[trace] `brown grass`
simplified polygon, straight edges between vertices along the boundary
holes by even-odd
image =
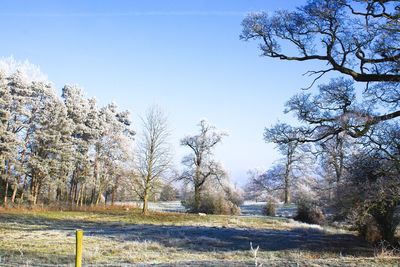
[[[139,209],[134,206],[100,206],[96,207],[74,208],[67,210],[62,207],[22,207],[11,209],[0,209],[0,265],[10,264],[8,266],[56,264],[72,264],[74,257],[74,232],[61,225],[72,222],[72,226],[109,224],[112,228],[117,227],[123,229],[128,228],[134,225],[177,226],[212,227],[212,229],[237,228],[245,228],[251,231],[255,230],[282,231],[300,228],[309,229],[311,234],[315,235],[315,230],[331,233],[348,233],[347,231],[333,228],[329,229],[316,228],[289,220],[258,217],[220,216],[207,216],[203,217],[193,214],[151,212],[148,216],[142,216]],[[190,245],[193,241],[190,236],[185,236],[183,232],[181,236],[172,237],[165,240],[151,240],[126,238],[120,235],[84,235],[84,263],[101,265],[112,264],[116,265],[145,263],[158,264],[184,265],[191,261],[194,266],[212,265],[217,266],[239,266],[254,265],[254,260],[250,248],[248,239],[243,236],[243,242],[245,249],[235,250],[219,250],[218,247],[230,246],[224,241],[208,235],[196,237],[195,242],[216,245],[207,250],[197,251]],[[311,251],[304,249],[291,249],[270,251],[260,242],[260,249],[257,254],[258,262],[266,266],[326,266],[391,266],[400,261],[400,257],[389,257],[381,253],[375,257],[355,256],[342,256],[337,252],[326,252]]]

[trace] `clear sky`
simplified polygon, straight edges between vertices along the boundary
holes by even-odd
[[[13,1],[0,0],[0,24],[2,28],[0,47],[0,57],[14,56],[18,60],[27,60],[39,66],[60,91],[64,84],[77,84],[83,87],[89,97],[95,96],[101,105],[114,100],[122,109],[130,109],[138,131],[139,118],[150,104],[158,104],[168,113],[173,134],[171,141],[175,148],[177,165],[188,150],[179,146],[179,139],[190,133],[196,133],[198,120],[206,118],[219,129],[227,130],[230,134],[216,152],[216,156],[231,174],[231,180],[244,185],[247,170],[257,167],[268,168],[279,156],[271,144],[266,144],[262,138],[264,127],[292,116],[283,114],[284,104],[288,98],[310,83],[310,78],[302,76],[313,65],[295,62],[285,62],[261,57],[256,43],[239,40],[242,20],[248,12],[264,10],[270,12],[279,9],[292,9],[305,1],[206,0],[110,1],[89,0],[61,1],[46,0],[26,1],[19,0]]]

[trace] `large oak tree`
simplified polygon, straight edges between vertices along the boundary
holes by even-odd
[[[315,76],[313,84],[326,73],[335,72],[348,77],[353,81],[362,83],[365,87],[363,97],[367,101],[376,105],[368,110],[347,110],[348,118],[358,117],[356,121],[352,119],[353,124],[344,124],[326,131],[326,135],[335,134],[342,131],[346,131],[355,138],[367,133],[372,125],[395,118],[400,116],[398,105],[400,98],[400,8],[399,1],[382,0],[313,0],[293,11],[278,11],[271,15],[264,12],[250,14],[243,21],[243,30],[241,38],[245,40],[259,40],[262,55],[267,57],[290,61],[320,61],[326,63],[327,68],[312,70],[308,73]]]

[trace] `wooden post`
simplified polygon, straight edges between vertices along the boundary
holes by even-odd
[[[77,267],[81,267],[82,265],[82,248],[83,234],[83,230],[76,230],[76,255],[75,266]]]

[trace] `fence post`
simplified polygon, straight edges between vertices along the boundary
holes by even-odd
[[[77,231],[76,229],[76,255],[75,266],[77,267],[81,267],[82,265],[82,248],[83,234],[83,230],[78,229]]]

